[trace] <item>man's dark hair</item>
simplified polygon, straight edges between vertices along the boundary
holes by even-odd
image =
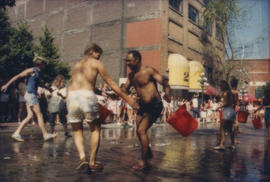
[[[101,47],[94,43],[91,43],[87,45],[84,51],[84,55],[88,55],[91,50],[94,50],[92,51],[97,52],[101,54],[103,53],[103,51]]]
[[[139,51],[135,50],[132,50],[127,53],[129,54],[133,54],[131,55],[135,58],[133,59],[139,59],[140,62],[141,60],[141,55]]]

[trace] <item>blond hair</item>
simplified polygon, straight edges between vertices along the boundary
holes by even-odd
[[[43,57],[39,56],[35,56],[33,60],[35,66],[39,66],[43,64],[45,64],[46,65],[47,63],[46,59]]]
[[[65,77],[62,75],[57,75],[55,79],[53,80],[52,85],[52,86],[56,86],[58,89],[62,80],[65,80]]]

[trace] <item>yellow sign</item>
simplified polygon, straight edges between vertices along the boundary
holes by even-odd
[[[171,88],[182,89],[188,89],[189,83],[189,66],[188,62],[184,56],[177,54],[170,54],[168,59],[169,77],[169,84]]]
[[[196,61],[190,61],[189,64],[190,69],[189,76],[189,89],[192,90],[199,90],[203,89],[201,87],[200,81],[202,73],[206,72],[205,71],[203,66],[200,62]]]

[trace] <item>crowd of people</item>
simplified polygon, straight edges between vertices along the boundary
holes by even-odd
[[[75,64],[72,71],[71,80],[67,81],[62,75],[58,75],[51,83],[46,83],[40,86],[40,71],[46,67],[46,60],[41,57],[36,57],[34,61],[34,67],[27,69],[16,75],[8,81],[6,76],[1,82],[1,93],[0,97],[1,111],[1,121],[7,121],[16,120],[20,123],[18,127],[11,137],[16,141],[23,142],[24,140],[21,134],[24,127],[31,121],[37,121],[42,133],[44,141],[52,140],[57,136],[55,132],[55,126],[57,121],[62,123],[66,137],[70,137],[67,125],[68,122],[72,125],[74,143],[79,155],[79,163],[76,169],[83,171],[98,171],[103,169],[103,165],[95,160],[100,144],[100,136],[101,124],[103,123],[100,110],[101,104],[112,112],[108,121],[115,122],[120,124],[125,122],[136,127],[136,132],[141,148],[141,158],[132,168],[136,170],[144,170],[150,167],[149,160],[154,157],[149,144],[147,132],[155,122],[165,123],[172,114],[181,106],[185,104],[188,111],[200,122],[214,122],[219,123],[219,130],[218,145],[213,148],[216,150],[225,150],[225,133],[229,133],[231,137],[231,148],[235,149],[237,142],[237,134],[239,130],[239,124],[237,118],[237,112],[242,111],[249,112],[251,117],[258,116],[264,118],[268,134],[270,130],[269,122],[270,116],[270,92],[266,90],[262,103],[255,102],[247,104],[239,99],[239,94],[237,90],[237,79],[232,79],[229,86],[227,81],[222,80],[219,85],[220,89],[220,94],[213,97],[208,97],[202,100],[197,92],[190,98],[175,98],[170,95],[170,89],[167,77],[162,75],[155,69],[141,64],[141,55],[139,51],[133,50],[128,52],[124,60],[131,71],[128,75],[126,83],[119,86],[112,79],[108,74],[103,64],[99,59],[103,51],[97,44],[88,44],[84,52],[84,57]],[[87,163],[84,144],[83,129],[83,122],[88,123],[90,130],[90,158]],[[96,88],[96,82],[99,74],[105,83],[101,83]],[[50,127],[49,133],[44,125],[47,120]],[[163,86],[163,91],[157,90],[157,83]]]
[[[181,97],[174,98],[172,95],[170,104],[166,100],[162,99],[163,109],[158,119],[157,123],[165,123],[168,119],[181,105],[186,104],[187,109],[197,121],[202,123],[215,122],[220,122],[220,109],[222,102],[220,97],[206,97],[202,103],[202,97],[195,93],[190,99],[180,98]],[[62,75],[58,75],[48,86],[55,91],[51,93],[47,88],[38,87],[38,98],[40,101],[40,105],[43,115],[44,123],[48,122],[50,126],[50,132],[54,133],[55,124],[62,123],[67,123],[66,118],[67,110],[64,102],[66,95],[67,80]],[[1,109],[0,118],[0,122],[21,122],[26,116],[26,108],[24,96],[26,88],[26,79],[21,79],[17,82],[11,85],[6,92],[0,92],[0,105]],[[111,113],[105,122],[111,122],[119,124],[128,124],[131,126],[135,126],[135,121],[136,111],[121,98],[122,97],[117,96],[107,84],[103,82],[98,84],[98,89],[109,95],[97,95],[98,102],[110,110],[112,114]],[[237,110],[246,110],[249,114],[249,121],[256,116],[258,116],[263,119],[264,117],[264,108],[257,109],[264,103],[260,99],[259,101],[249,102],[240,102],[236,109]],[[137,96],[135,89],[131,88],[128,96],[136,100]],[[60,102],[60,114],[56,114],[55,110],[57,110]],[[36,124],[37,118],[32,118],[32,124]],[[164,92],[160,92],[160,95],[164,95]],[[56,90],[60,90],[57,95]],[[61,93],[62,96],[58,95]],[[67,131],[67,135],[69,135]]]

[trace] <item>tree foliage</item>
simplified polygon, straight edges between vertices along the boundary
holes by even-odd
[[[32,33],[28,30],[28,24],[25,22],[21,22],[23,23],[19,23],[12,36],[11,37],[8,45],[10,49],[8,56],[8,58],[5,63],[5,66],[8,71],[9,74],[13,76],[19,73],[23,70],[32,66],[33,66],[33,62],[35,46],[33,41],[33,37]]]
[[[61,74],[68,78],[70,69],[68,65],[59,60],[60,58],[57,48],[54,43],[54,39],[51,33],[46,26],[43,30],[43,35],[39,37],[39,44],[38,46],[34,44],[34,38],[31,31],[29,29],[27,22],[22,22],[18,23],[16,27],[12,27],[9,21],[6,8],[8,6],[13,6],[16,2],[12,0],[4,0],[0,2],[0,56],[0,78],[6,75],[10,78],[24,70],[28,68],[33,66],[33,60],[35,56],[41,56],[45,57],[48,61],[48,65],[44,71],[43,81],[48,82],[52,81],[56,76],[56,75]]]
[[[239,50],[234,47],[234,41],[231,37],[231,31],[230,33],[232,27],[239,27],[243,26],[243,22],[241,18],[247,12],[238,6],[239,0],[206,0],[205,7],[203,14],[205,21],[213,23],[214,21],[220,27],[223,36],[226,57],[227,61],[222,60],[218,53],[219,51],[215,45],[212,45],[204,39],[203,40],[205,47],[203,50],[206,60],[210,62],[215,68],[215,69],[220,75],[217,76],[218,79],[223,79],[228,81],[233,75],[238,77],[238,79],[240,75],[240,82],[247,81],[247,69],[244,65],[239,63],[235,61],[235,56]],[[226,41],[226,47],[225,45]]]
[[[32,34],[28,30],[27,23],[23,22],[19,23],[17,27],[12,27],[9,21],[9,17],[8,17],[6,8],[11,7],[15,5],[15,0],[0,0],[0,28],[1,26],[0,33],[0,70],[1,76],[7,75],[10,77],[18,73],[27,67],[32,65],[33,53],[34,49],[33,38]]]
[[[8,59],[8,55],[10,50],[9,45],[9,41],[14,31],[14,29],[10,24],[9,19],[5,10],[1,9],[0,10],[0,46],[0,73],[3,73],[5,69],[4,65],[5,65],[6,60]]]
[[[0,3],[0,10],[5,10],[7,6],[12,7],[15,5],[15,0],[1,0]]]
[[[54,38],[49,30],[47,26],[45,26],[45,28],[43,30],[43,35],[39,37],[39,44],[40,44],[37,48],[36,53],[40,56],[44,57],[48,61],[48,65],[46,67],[43,71],[43,78],[45,82],[51,82],[58,74],[62,74],[64,77],[69,78],[69,73],[70,69],[69,66],[62,61],[59,60],[60,56],[58,52],[58,48],[55,46],[54,42]]]

